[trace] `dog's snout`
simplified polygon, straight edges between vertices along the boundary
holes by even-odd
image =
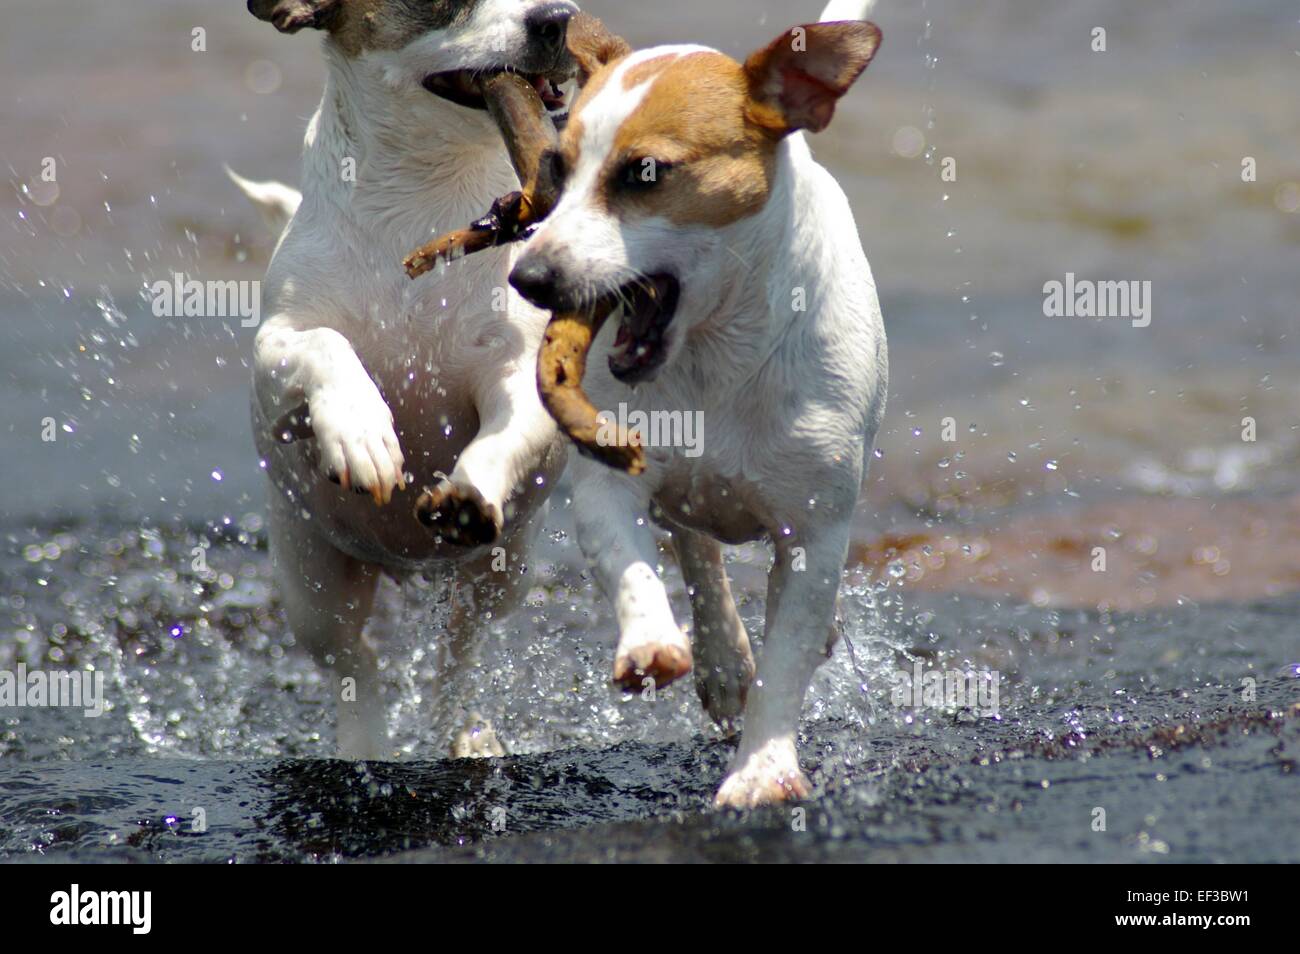
[[[556,56],[565,48],[568,26],[575,12],[573,5],[566,2],[546,3],[526,15],[525,24],[530,41],[538,47],[543,55]]]
[[[540,257],[526,257],[517,264],[510,276],[510,283],[524,298],[538,307],[554,310],[560,306],[559,282],[560,273],[552,264]]]

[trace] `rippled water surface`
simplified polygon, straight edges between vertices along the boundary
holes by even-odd
[[[817,791],[799,832],[785,809],[762,811],[743,823],[707,810],[731,750],[702,717],[691,689],[668,688],[652,703],[619,697],[606,684],[610,647],[589,637],[609,626],[574,567],[560,561],[541,566],[522,629],[512,624],[491,645],[467,696],[493,718],[515,756],[490,762],[438,760],[444,739],[424,697],[439,629],[436,595],[412,613],[409,641],[386,648],[386,689],[407,761],[364,765],[332,761],[325,682],[284,630],[256,535],[82,528],[11,543],[0,579],[9,634],[0,668],[92,665],[108,678],[108,711],[96,720],[61,709],[7,710],[0,735],[0,853],[9,859],[332,860],[352,858],[566,860],[1026,860],[1088,859],[1294,860],[1300,850],[1295,771],[1300,747],[1300,668],[1277,663],[1296,656],[1295,599],[1244,606],[1184,607],[1138,616],[1038,610],[952,595],[900,602],[898,581],[848,586],[844,609],[854,653],[842,650],[817,678],[805,719],[803,753]],[[1002,674],[996,719],[959,706],[915,710],[892,705],[893,674],[919,663],[932,669],[994,670]],[[733,566],[750,630],[761,612],[757,551]],[[188,572],[192,546],[213,539],[208,574]],[[1096,807],[1111,812],[1107,834],[1089,828]],[[193,833],[194,810],[202,808],[209,830]]]
[[[401,637],[384,648],[385,696],[404,761],[356,766],[331,760],[333,715],[324,680],[286,632],[264,548],[265,489],[245,414],[252,331],[219,321],[162,321],[149,314],[140,289],[157,277],[258,278],[273,244],[220,169],[294,181],[302,131],[319,95],[323,67],[314,37],[283,38],[232,3],[193,0],[79,6],[11,0],[17,29],[0,35],[0,273],[0,441],[7,492],[0,502],[0,670],[93,668],[106,676],[108,710],[97,720],[63,709],[0,709],[0,858],[7,860],[459,860],[1300,861],[1300,415],[1300,113],[1300,13],[1292,0],[880,1],[883,51],[814,148],[848,193],[879,287],[891,344],[891,404],[856,529],[841,607],[848,639],[819,675],[804,710],[802,754],[816,790],[801,821],[782,808],[733,817],[707,808],[733,746],[704,719],[690,685],[627,700],[609,688],[614,624],[579,565],[564,485],[558,491],[526,607],[495,627],[460,701],[491,717],[512,755],[479,763],[443,759],[452,718],[430,696],[447,606],[436,586],[412,583]],[[638,44],[691,39],[742,56],[820,5],[761,0],[647,4],[595,0],[587,6]],[[1044,317],[1042,285],[1070,274],[1153,282],[1152,325]],[[913,711],[890,698],[894,675],[915,666],[991,670],[1002,674],[997,718],[946,705]],[[735,550],[730,568],[750,633],[761,632],[766,548]],[[57,189],[38,178],[45,156],[59,160]],[[1090,51],[1095,26],[1108,29],[1108,52]],[[207,29],[208,52],[190,50],[195,26]],[[685,609],[680,577],[669,567],[675,606]],[[1256,160],[1257,181],[1241,180],[1243,158]],[[957,160],[957,181],[940,178],[944,158]],[[38,440],[48,418],[59,439]]]

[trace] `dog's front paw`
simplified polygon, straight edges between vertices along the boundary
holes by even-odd
[[[395,432],[392,413],[371,381],[366,380],[368,387],[325,389],[308,399],[308,420],[317,444],[320,471],[331,481],[355,492],[370,494],[378,506],[391,502],[394,489],[405,490],[404,458]]]
[[[776,739],[770,741],[757,751],[743,758],[738,755],[736,763],[715,797],[715,806],[747,809],[806,798],[811,792],[811,786],[799,767],[796,749],[792,739]]]
[[[639,691],[645,688],[647,679],[652,680],[653,688],[663,688],[692,670],[692,656],[690,643],[678,630],[674,636],[671,632],[663,638],[625,638],[620,640],[614,665],[613,682],[626,691]]]
[[[503,530],[503,521],[500,509],[487,501],[475,487],[456,483],[444,475],[435,475],[439,478],[434,486],[426,489],[417,501],[415,512],[418,520],[445,541],[456,545],[472,547],[495,543]]]

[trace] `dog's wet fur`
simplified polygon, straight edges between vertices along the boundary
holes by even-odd
[[[518,248],[488,251],[453,268],[411,283],[400,265],[405,254],[454,222],[469,221],[498,196],[520,187],[488,113],[456,100],[463,79],[506,69],[524,74],[549,96],[577,69],[565,49],[565,31],[576,6],[550,0],[250,0],[250,12],[284,32],[319,31],[328,70],[321,106],[307,128],[300,199],[284,187],[240,181],[269,219],[288,219],[267,274],[268,319],[258,331],[254,359],[253,423],[257,444],[273,487],[270,535],[289,625],[298,641],[333,671],[340,688],[338,741],[344,757],[392,757],[378,681],[378,649],[398,616],[402,577],[417,572],[443,580],[458,595],[431,718],[466,719],[453,695],[461,671],[472,664],[482,617],[509,609],[527,585],[521,571],[547,495],[563,467],[565,450],[536,393],[533,365],[547,315],[514,295],[499,301]],[[477,731],[451,741],[457,753],[491,754],[499,748],[492,733]],[[416,501],[437,501],[417,520]],[[465,739],[491,740],[482,753]],[[508,554],[504,573],[494,547]]]
[[[616,611],[620,633],[615,678],[629,690],[663,684],[695,670],[696,689],[713,719],[726,727],[745,719],[740,748],[717,797],[718,804],[744,808],[808,795],[795,744],[801,704],[815,671],[837,640],[836,601],[854,511],[884,410],[888,377],[886,340],[875,287],[846,198],[830,174],[814,161],[802,133],[826,128],[836,105],[874,57],[882,34],[861,18],[871,3],[834,0],[822,22],[795,28],[740,63],[704,46],[659,47],[630,54],[596,73],[581,94],[549,164],[564,190],[511,276],[516,287],[536,305],[566,311],[618,301],[622,317],[607,321],[593,344],[583,385],[596,408],[646,414],[697,414],[705,422],[701,455],[649,446],[644,476],[624,474],[588,458],[575,459],[572,472],[579,543]],[[777,556],[769,578],[766,635],[757,668],[727,581],[720,545],[762,538],[773,540]],[[691,599],[694,625],[689,642],[675,619],[659,574],[654,521],[670,528]]]

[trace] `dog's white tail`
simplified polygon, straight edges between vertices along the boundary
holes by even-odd
[[[830,0],[820,17],[821,22],[865,20],[869,15],[876,4],[876,0]]]
[[[296,212],[302,200],[301,192],[281,183],[273,181],[259,182],[246,179],[234,172],[229,166],[225,166],[225,171],[232,181],[257,209],[264,221],[277,237],[282,233]]]

